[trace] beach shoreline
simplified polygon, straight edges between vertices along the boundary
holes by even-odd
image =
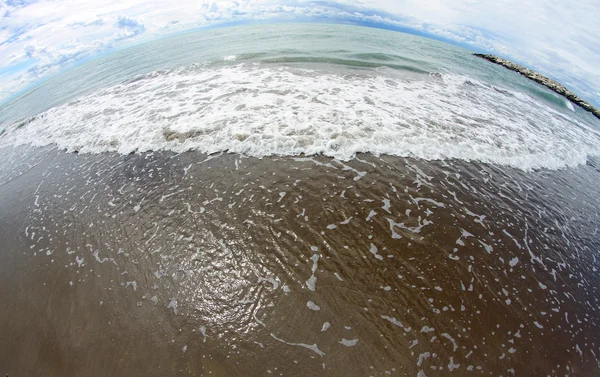
[[[534,71],[520,65],[494,55],[488,54],[473,53],[472,55],[486,60],[492,63],[499,65],[516,72],[537,83],[559,94],[592,114],[600,120],[600,110],[595,107],[572,92],[562,85],[555,81]]]
[[[592,352],[597,348],[598,298],[595,288],[598,262],[590,250],[599,247],[594,232],[599,204],[593,188],[599,177],[593,166],[534,172],[461,160],[433,161],[365,154],[346,162],[322,156],[252,158],[230,153],[215,154],[159,152],[128,155],[67,153],[54,148],[21,148],[19,175],[8,169],[8,157],[0,166],[0,225],[4,242],[0,256],[0,297],[7,303],[0,315],[0,364],[11,375],[54,372],[65,376],[145,373],[150,376],[179,375],[261,376],[270,373],[337,376],[374,375],[445,375],[450,368],[459,376],[475,371],[500,375],[511,369],[517,374],[560,373],[594,374],[598,366]]]

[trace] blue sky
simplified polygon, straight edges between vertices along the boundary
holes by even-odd
[[[325,21],[351,21],[365,25],[394,28],[449,41],[474,50],[495,53],[528,66],[554,78],[596,105],[600,105],[600,23],[600,2],[596,0],[567,1],[561,0],[499,0],[495,1],[473,0],[378,0],[301,1],[261,0],[213,1],[121,0],[92,1],[88,0],[55,1],[51,0],[0,0],[0,102],[44,79],[100,54],[188,30],[227,22],[308,19],[317,19]]]

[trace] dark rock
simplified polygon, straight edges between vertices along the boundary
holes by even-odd
[[[513,71],[517,72],[530,79],[544,86],[561,95],[582,108],[590,112],[600,120],[600,110],[597,109],[589,103],[579,97],[557,82],[536,72],[517,64],[496,56],[489,54],[484,54],[474,53],[473,55],[504,67]]]

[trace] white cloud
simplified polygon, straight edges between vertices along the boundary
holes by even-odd
[[[381,0],[281,1],[273,0],[197,1],[181,0],[174,5],[171,0],[156,0],[151,3],[141,0],[108,0],[104,1],[76,0],[65,2],[52,0],[22,1],[15,5],[4,0],[0,0],[0,56],[6,57],[0,61],[0,100],[48,75],[69,67],[80,61],[112,48],[120,48],[184,30],[221,22],[240,20],[292,19],[303,17],[350,20],[398,26],[418,30],[478,49],[493,52],[518,61],[555,78],[600,105],[600,65],[600,42],[596,37],[600,32],[600,25],[597,21],[600,5],[596,0],[581,0],[576,5],[559,0],[534,0],[527,2],[512,0],[485,1],[481,0]]]

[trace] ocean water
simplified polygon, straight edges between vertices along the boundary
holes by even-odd
[[[215,152],[227,151],[256,157],[319,154],[349,161],[357,152],[383,154],[432,160],[450,158],[495,163],[524,169],[549,168],[553,169],[585,164],[589,156],[599,156],[600,134],[598,121],[566,100],[517,74],[471,56],[468,51],[435,41],[394,32],[347,26],[301,25],[250,26],[196,32],[146,44],[101,58],[51,80],[2,108],[0,119],[4,133],[0,145],[55,145],[68,151],[99,153],[109,151],[124,154],[154,150]]]
[[[69,376],[143,375],[148,376],[394,376],[549,375],[590,376],[600,373],[600,236],[600,121],[565,99],[515,73],[470,55],[468,50],[406,34],[346,25],[300,24],[262,25],[196,31],[145,44],[101,57],[54,78],[0,107],[0,302],[0,372],[12,375]]]

